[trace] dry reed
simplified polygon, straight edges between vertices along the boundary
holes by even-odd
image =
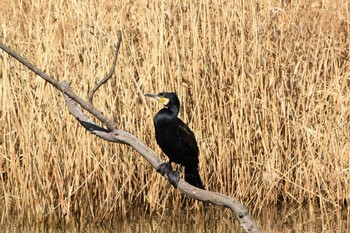
[[[181,117],[195,131],[200,149],[200,171],[207,189],[231,195],[246,204],[257,214],[263,207],[292,204],[306,205],[312,208],[340,208],[350,196],[350,143],[349,39],[350,5],[344,1],[228,1],[53,1],[5,1],[0,2],[0,37],[3,42],[58,80],[68,80],[79,95],[86,97],[89,90],[108,72],[113,56],[113,42],[117,37],[117,30],[122,30],[123,41],[114,79],[100,89],[94,99],[94,104],[115,121],[117,125],[142,139],[159,154],[162,154],[155,141],[151,117],[162,107],[154,102],[146,102],[142,94],[176,90],[182,102]],[[64,216],[80,216],[102,220],[134,213],[160,213],[170,208],[175,212],[184,205],[193,207],[193,203],[183,198],[135,152],[126,146],[107,143],[89,134],[68,114],[61,94],[0,50],[0,215],[3,222],[14,213],[20,218],[31,220],[42,219],[58,219]]]

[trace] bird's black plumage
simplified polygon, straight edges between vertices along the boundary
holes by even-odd
[[[177,117],[180,109],[180,103],[176,93],[170,92],[163,92],[157,95],[147,94],[145,95],[156,99],[163,103],[166,106],[158,112],[154,118],[154,123],[156,136],[156,140],[161,149],[169,157],[169,162],[161,165],[159,169],[161,173],[165,174],[172,170],[171,167],[171,163],[174,162],[185,167],[185,181],[197,187],[202,189],[204,188],[198,171],[199,169],[198,163],[199,163],[198,157],[199,151],[194,134],[186,124],[181,119]]]

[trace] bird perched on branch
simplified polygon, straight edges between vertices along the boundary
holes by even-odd
[[[199,151],[194,134],[190,129],[178,116],[180,106],[180,102],[175,92],[163,92],[158,94],[146,94],[145,96],[153,98],[164,104],[165,107],[158,112],[154,118],[154,123],[157,143],[169,159],[169,162],[161,164],[157,170],[163,175],[167,174],[170,182],[176,187],[180,177],[179,171],[173,171],[171,165],[172,162],[179,164],[185,167],[185,181],[199,188],[204,189],[204,187],[199,174],[199,162],[198,157]]]

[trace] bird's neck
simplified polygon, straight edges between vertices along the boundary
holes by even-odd
[[[167,108],[172,112],[173,115],[177,116],[179,112],[179,109],[180,107],[176,105],[173,105]]]

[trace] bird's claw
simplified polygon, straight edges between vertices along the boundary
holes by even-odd
[[[177,188],[180,178],[180,172],[178,171],[171,171],[167,174],[167,178],[170,184],[171,184],[176,188]]]
[[[158,168],[157,167],[157,172],[158,172],[164,176],[165,174],[170,184],[171,184],[176,188],[179,182],[180,178],[180,172],[178,169],[177,171],[173,171],[170,163],[169,162],[165,162],[165,163],[160,164]]]
[[[160,164],[158,168],[157,169],[157,173],[158,171],[161,175],[165,176],[163,175],[169,174],[172,170],[170,163],[166,162],[161,164]]]

